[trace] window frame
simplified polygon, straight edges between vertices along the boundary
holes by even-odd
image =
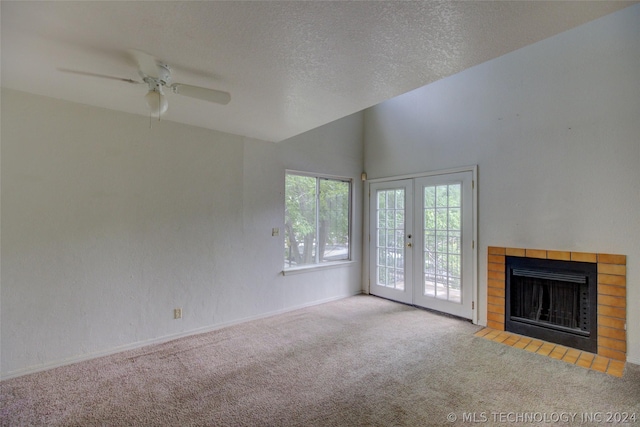
[[[318,191],[321,180],[327,180],[343,182],[348,184],[348,231],[348,253],[345,259],[330,261],[323,261],[293,266],[288,266],[286,257],[284,257],[282,275],[288,275],[317,270],[347,266],[353,263],[353,251],[352,247],[353,243],[353,222],[354,178],[349,177],[287,169],[286,168],[284,176],[284,183],[285,188],[283,194],[285,196],[284,211],[285,224],[286,224],[286,188],[287,176],[292,175],[314,178],[316,181],[316,188]],[[320,192],[316,191],[316,228],[314,240],[314,244],[318,245],[319,231]],[[286,225],[285,226],[284,236],[285,249],[286,247]]]

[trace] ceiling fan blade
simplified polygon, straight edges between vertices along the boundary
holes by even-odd
[[[227,92],[220,91],[196,86],[179,83],[175,83],[170,86],[173,92],[174,93],[211,102],[224,105],[228,104],[231,99],[231,95]]]
[[[132,79],[120,77],[101,74],[90,72],[81,71],[62,68],[58,68],[58,71],[68,73],[86,76],[95,77],[114,80],[121,81],[134,84],[138,84],[143,83]]]
[[[138,65],[140,72],[149,77],[155,78],[159,78],[158,62],[156,58],[149,54],[145,52],[139,50],[133,49],[128,50],[135,60]]]

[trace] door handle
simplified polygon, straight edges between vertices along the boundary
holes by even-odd
[[[412,243],[410,241],[409,244],[408,242],[406,246],[410,248],[412,247]]]

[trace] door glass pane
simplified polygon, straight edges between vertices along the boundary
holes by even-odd
[[[423,228],[424,241],[423,250],[423,295],[458,303],[461,303],[461,294],[462,250],[460,242],[461,236],[461,183],[450,184],[424,187]]]
[[[404,203],[404,189],[390,189],[388,190],[378,190],[376,197],[377,201],[377,237],[376,248],[377,272],[376,283],[381,286],[400,290],[404,290],[404,212],[405,208]]]

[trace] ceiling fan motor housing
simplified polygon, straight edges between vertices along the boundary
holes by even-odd
[[[157,77],[151,76],[146,75],[141,72],[140,73],[144,80],[149,86],[149,90],[158,92],[163,93],[162,88],[170,83],[171,79],[171,71],[170,67],[166,64],[158,62],[157,65]]]

